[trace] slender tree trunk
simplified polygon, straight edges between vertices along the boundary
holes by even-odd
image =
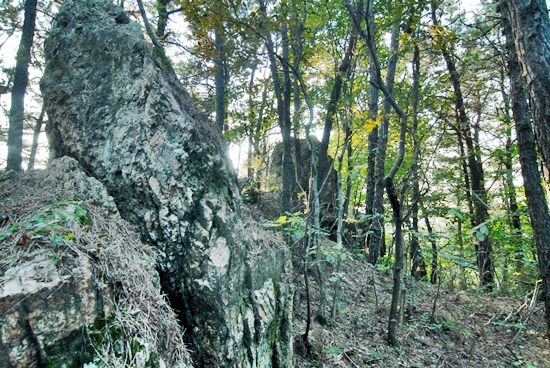
[[[378,143],[375,162],[375,169],[374,175],[375,187],[373,203],[373,220],[372,233],[368,247],[369,249],[369,262],[376,265],[379,257],[385,253],[384,217],[384,180],[385,174],[386,152],[388,140],[389,122],[388,114],[390,113],[391,105],[389,99],[385,98],[383,103],[384,117],[379,129]],[[390,47],[390,57],[387,65],[385,85],[389,94],[393,94],[393,88],[398,58],[399,45],[400,23],[398,19],[395,19],[392,28]]]
[[[374,203],[376,183],[376,165],[380,131],[377,124],[369,135],[368,146],[366,194],[366,221],[365,228],[367,232],[365,241],[368,260],[371,264],[375,264],[378,259],[379,250],[370,248],[375,242],[373,238],[374,233],[375,215]],[[369,115],[371,119],[378,119],[378,113],[379,91],[377,87],[377,81],[376,66],[373,58],[371,56],[369,64],[369,98],[368,102],[369,110]],[[368,5],[366,20],[368,29],[371,29],[371,34],[375,32],[374,14],[371,0]],[[370,41],[374,44],[374,39]]]
[[[301,104],[301,91],[299,77],[295,74],[299,73],[299,69],[302,55],[303,46],[302,42],[303,22],[295,22],[297,23],[294,29],[294,37],[296,43],[293,48],[293,115],[294,153],[294,162],[298,163],[298,158],[302,158],[300,136]],[[293,199],[292,208],[300,208],[301,204],[297,194],[298,190],[294,190],[292,198]],[[299,182],[297,178],[294,186],[298,186]],[[295,172],[298,168],[298,164],[294,166]],[[303,190],[306,188],[297,188]]]
[[[249,144],[247,156],[247,178],[254,182],[255,180],[255,170],[252,165],[254,154],[257,149],[254,144],[253,135],[254,128],[247,125],[245,132],[248,136],[248,140]],[[255,113],[256,107],[255,109],[254,90],[254,82],[257,64],[253,64],[251,68],[250,77],[248,87],[248,120],[251,124],[256,120]],[[260,124],[261,124],[261,120],[256,121]]]
[[[434,236],[433,229],[430,222],[428,217],[425,214],[424,220],[428,231],[429,237],[432,247],[432,262],[431,267],[430,282],[434,285],[438,283],[439,274],[438,265],[438,254],[437,243]]]
[[[159,40],[163,40],[165,36],[167,23],[168,21],[169,15],[167,7],[173,0],[157,0],[156,7],[158,14],[157,24],[156,35]]]
[[[418,106],[419,94],[420,72],[420,52],[419,48],[416,44],[414,48],[413,67],[413,81],[412,104],[412,133],[414,141],[413,152],[413,162],[411,166],[411,176],[413,181],[411,214],[412,218],[412,225],[413,233],[411,239],[410,251],[411,265],[411,275],[417,280],[425,279],[427,275],[425,263],[420,247],[419,238],[419,227],[418,223],[419,215],[420,188],[419,181],[419,167],[420,141],[418,135]]]
[[[402,227],[403,219],[401,207],[396,195],[393,180],[403,161],[405,152],[405,141],[407,129],[407,113],[401,108],[384,82],[382,78],[380,65],[378,59],[376,46],[371,35],[368,21],[366,33],[361,27],[358,20],[350,5],[349,0],[345,0],[345,5],[353,21],[355,26],[360,32],[360,36],[367,44],[375,69],[377,83],[386,100],[389,104],[388,108],[392,107],[400,118],[400,130],[399,147],[397,157],[388,173],[382,183],[386,189],[393,212],[395,228],[395,248],[394,277],[392,300],[390,310],[388,332],[388,342],[392,345],[396,345],[397,341],[396,337],[399,314],[398,306],[401,293],[403,274],[405,250]],[[397,53],[398,44],[394,44],[397,40],[399,30],[397,17],[394,21],[394,30],[392,33],[392,49]],[[393,81],[393,76],[388,80]]]
[[[43,103],[43,105],[40,114],[37,120],[33,130],[33,140],[29,157],[29,160],[27,169],[30,170],[34,168],[35,160],[38,147],[38,142],[41,131],[44,121],[45,111],[45,107]]]
[[[529,44],[522,37],[527,30],[517,23],[538,21],[548,25],[545,2],[532,1],[532,7],[539,6],[541,11],[532,8],[531,12],[538,14],[539,19],[525,19],[528,8],[522,7],[515,8],[511,5],[524,2],[501,1],[501,10],[504,20],[504,31],[507,40],[508,58],[508,67],[511,86],[511,102],[514,120],[517,134],[518,146],[526,196],[536,245],[538,251],[539,271],[543,281],[542,288],[542,295],[545,305],[547,331],[550,335],[550,217],[546,197],[542,186],[538,169],[535,139],[531,126],[526,92],[521,73],[518,57],[528,50]],[[545,107],[538,106],[531,112],[536,125],[543,123],[539,119]],[[537,87],[531,85],[530,90],[532,108],[541,101],[539,97],[532,99],[537,92]],[[537,55],[524,55],[523,70],[531,70],[536,64],[526,66],[530,59]],[[548,49],[548,41],[544,44],[537,44],[537,50],[543,48]],[[531,35],[534,43],[541,36],[537,33]],[[541,28],[537,32],[547,32],[548,26]],[[536,82],[527,78],[527,82],[532,84]],[[550,40],[550,36],[546,34],[545,40]],[[541,152],[544,149],[539,139]],[[543,163],[549,162],[543,157]],[[548,79],[549,75],[541,77]],[[539,128],[539,135],[543,130]],[[548,125],[548,119],[544,122]]]
[[[514,184],[513,169],[513,155],[512,132],[512,122],[513,118],[510,115],[510,97],[506,91],[505,84],[505,77],[504,70],[501,70],[501,92],[505,107],[503,119],[506,125],[505,128],[506,139],[505,148],[505,155],[502,161],[505,169],[505,186],[506,198],[508,205],[510,221],[512,230],[518,238],[521,238],[522,232],[518,205],[517,200],[516,189]]]
[[[336,269],[337,279],[335,283],[333,298],[333,302],[331,314],[331,318],[333,322],[336,320],[336,314],[338,306],[340,294],[340,274],[342,270],[342,259],[341,255],[343,252],[343,237],[344,227],[343,223],[344,215],[344,194],[342,182],[342,170],[343,158],[347,150],[348,141],[347,139],[338,158],[337,182],[338,198],[337,232],[337,246],[336,244],[337,252],[337,265]]]
[[[225,88],[227,79],[226,76],[226,56],[224,50],[223,25],[219,24],[214,31],[216,54],[214,60],[216,72],[215,79],[215,99],[216,125],[221,133],[225,130],[226,107],[225,100]]]
[[[397,331],[399,315],[399,297],[401,293],[401,287],[403,280],[404,253],[403,250],[405,248],[402,227],[403,224],[402,219],[401,206],[398,200],[393,183],[393,179],[390,177],[386,177],[385,180],[386,189],[393,211],[393,218],[395,226],[395,245],[396,249],[395,256],[395,261],[393,271],[393,288],[388,327],[388,343],[392,346],[397,346]]]
[[[11,107],[9,115],[8,146],[8,154],[6,171],[12,169],[18,171],[22,170],[23,131],[24,113],[24,102],[26,90],[28,82],[28,69],[31,58],[31,51],[35,30],[37,6],[37,0],[26,0],[23,26],[21,39],[16,56],[16,63],[11,98]]]
[[[446,43],[443,41],[438,44],[440,52],[445,60],[454,92],[454,99],[457,116],[457,130],[464,140],[466,145],[467,153],[468,170],[470,174],[474,211],[475,226],[479,226],[488,220],[487,194],[484,185],[484,174],[471,131],[471,125],[467,115],[463,99],[460,77],[451,53],[447,48]],[[481,240],[476,238],[477,265],[479,270],[479,286],[491,291],[494,285],[494,268],[492,258],[492,246],[487,235]],[[432,0],[432,18],[434,26],[439,27],[439,22],[436,16],[436,5]]]
[[[284,212],[291,212],[291,203],[294,202],[293,198],[296,194],[296,184],[294,166],[292,155],[293,147],[292,141],[291,100],[292,88],[290,72],[290,62],[288,28],[284,23],[281,29],[282,51],[282,59],[283,89],[283,125],[280,127],[283,140],[283,169],[282,176],[284,196],[288,198],[283,198]]]
[[[351,64],[351,59],[355,50],[357,39],[357,35],[352,31],[345,54],[337,70],[326,112],[323,134],[318,154],[318,183],[320,187],[319,189],[322,193],[322,186],[326,178],[334,168],[329,167],[328,148],[331,133],[337,111],[337,106],[341,93],[343,83]]]
[[[292,155],[291,133],[290,110],[286,108],[285,104],[290,105],[289,97],[285,102],[284,96],[288,94],[283,89],[279,76],[279,71],[273,42],[271,38],[271,34],[267,33],[265,37],[268,51],[268,56],[270,63],[270,68],[273,80],[275,94],[277,102],[278,123],[281,130],[283,145],[283,160],[282,177],[281,200],[281,208],[283,213],[290,212],[291,194],[291,187],[293,178]],[[283,59],[287,63],[283,62],[283,68],[287,68],[288,73],[288,38],[286,26],[282,30],[283,40]],[[259,1],[261,12],[266,16],[267,12],[266,4],[264,0]],[[290,83],[286,87],[286,76],[284,76],[285,82],[285,87],[288,91],[290,97]]]

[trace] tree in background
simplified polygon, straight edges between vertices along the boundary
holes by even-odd
[[[22,170],[23,130],[23,124],[25,108],[25,94],[28,82],[28,70],[31,59],[31,51],[35,30],[37,6],[37,0],[25,0],[25,13],[21,39],[16,58],[16,64],[13,84],[11,96],[11,107],[9,117],[8,148],[7,170],[12,169],[18,171]]]

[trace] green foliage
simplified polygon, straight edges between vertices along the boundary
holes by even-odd
[[[327,349],[323,349],[323,351],[321,351],[325,354],[342,354],[343,352],[344,351],[339,348],[334,346],[335,347],[332,347]]]
[[[4,240],[9,236],[23,229],[27,238],[22,238],[24,242],[32,240],[49,238],[52,246],[56,246],[64,242],[70,242],[74,236],[74,233],[59,232],[58,230],[66,226],[68,223],[73,222],[82,225],[91,225],[91,220],[87,212],[82,206],[81,202],[71,201],[66,202],[59,202],[53,203],[43,209],[28,221],[21,223],[13,223],[9,229],[5,232],[0,234],[0,241]]]
[[[305,233],[306,222],[305,219],[301,213],[292,213],[294,214],[280,216],[277,220],[273,221],[269,221],[264,225],[269,228],[278,228],[282,230],[285,234],[291,236],[293,240],[297,240],[303,237]]]
[[[387,271],[392,270],[395,259],[394,257],[390,257],[387,255],[383,255],[385,256],[380,257],[378,262],[376,266],[379,271]]]

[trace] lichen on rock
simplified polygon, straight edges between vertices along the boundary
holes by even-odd
[[[278,241],[259,246],[248,233],[251,229],[243,225],[243,210],[233,172],[226,156],[224,141],[213,124],[197,109],[171,69],[159,58],[144,39],[139,25],[128,20],[122,10],[106,0],[66,0],[60,10],[45,45],[46,67],[41,86],[49,119],[47,132],[54,157],[71,156],[92,175],[105,185],[123,217],[140,228],[143,238],[157,249],[157,266],[163,287],[186,329],[186,340],[191,344],[196,365],[218,367],[286,367],[291,365],[290,333],[291,299],[289,251]],[[273,285],[273,298],[254,298],[265,286]],[[244,331],[242,324],[251,318],[253,322]]]

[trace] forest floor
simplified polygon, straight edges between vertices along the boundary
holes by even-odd
[[[407,305],[403,323],[400,328],[397,347],[389,347],[386,341],[388,318],[392,287],[391,271],[378,271],[364,260],[347,258],[344,262],[341,299],[337,311],[336,321],[323,326],[314,320],[311,325],[310,340],[313,346],[311,355],[305,358],[295,351],[294,360],[295,367],[477,367],[550,367],[550,343],[545,336],[544,311],[542,303],[531,304],[531,296],[520,298],[469,293],[427,283],[415,282],[407,286]],[[305,331],[307,304],[302,272],[295,270],[296,288],[293,322],[295,342]],[[319,291],[316,282],[316,274],[312,268],[310,273],[312,316],[316,315],[319,302]],[[332,283],[326,283],[330,288],[327,300],[327,316],[332,306]],[[325,271],[329,279],[332,270],[325,264]]]

